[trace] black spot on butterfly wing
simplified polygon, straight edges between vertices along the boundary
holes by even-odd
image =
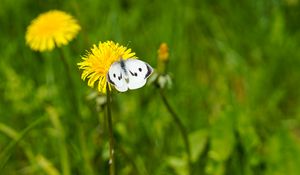
[[[116,84],[115,80],[116,81],[120,80],[118,81],[122,80],[123,76],[122,78],[122,74],[121,72],[119,76],[116,75],[116,73],[113,73],[112,76],[112,77],[111,77],[109,73],[107,74],[108,82],[109,82],[114,85],[116,85]],[[112,78],[113,77],[113,79]]]
[[[121,73],[119,77],[118,75],[118,80],[121,80],[122,79],[122,75]]]
[[[136,72],[134,73],[130,71],[129,71],[132,76],[137,76],[137,73]]]
[[[134,73],[130,71],[129,71],[132,76],[134,76]]]
[[[109,74],[106,75],[108,75],[107,78],[108,76],[108,80],[111,84],[115,85],[115,84],[111,79]],[[114,73],[113,75],[115,75]]]
[[[146,63],[147,71],[147,72],[144,78],[145,79],[149,77],[153,71],[153,69],[147,64]]]

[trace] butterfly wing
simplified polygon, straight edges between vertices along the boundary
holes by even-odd
[[[146,83],[147,78],[150,76],[153,71],[152,67],[148,64],[140,60],[134,59],[129,59],[124,61],[126,73],[127,73],[128,79],[127,85],[129,89],[137,89],[145,85]]]
[[[118,62],[116,62],[112,64],[108,72],[107,77],[108,81],[115,86],[116,89],[121,92],[124,92],[128,90],[128,86],[125,80],[125,74],[121,67],[120,63]]]

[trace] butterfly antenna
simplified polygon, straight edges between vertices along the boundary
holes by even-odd
[[[128,41],[126,47],[127,49],[128,47],[131,43],[131,41]],[[123,61],[123,59],[120,55],[119,61],[120,60],[121,63]]]
[[[131,41],[128,41],[126,47],[127,49],[128,47],[131,43]]]

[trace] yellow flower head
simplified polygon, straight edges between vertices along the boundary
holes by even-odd
[[[93,87],[94,87],[95,82],[98,81],[98,91],[102,93],[106,93],[107,74],[111,65],[115,62],[120,60],[122,58],[123,60],[127,60],[129,58],[136,58],[135,53],[130,51],[132,50],[111,41],[108,41],[103,43],[101,42],[100,41],[98,45],[93,45],[93,47],[86,55],[82,57],[83,61],[79,63],[78,62],[79,69],[83,70],[81,77],[83,80],[88,79],[88,86]],[[109,87],[110,89],[110,84]]]
[[[55,46],[59,47],[65,45],[75,37],[81,28],[75,19],[70,15],[62,11],[52,10],[41,14],[31,22],[27,29],[26,36],[26,44],[28,44],[32,50],[39,51],[44,51],[49,50],[47,51],[53,50]]]
[[[162,61],[168,61],[169,55],[169,49],[167,44],[165,43],[161,43],[161,44],[158,51],[158,59]]]

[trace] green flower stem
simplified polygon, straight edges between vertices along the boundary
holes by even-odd
[[[75,84],[74,84],[72,79],[71,72],[68,62],[64,54],[62,49],[58,49],[59,51],[60,56],[63,63],[64,69],[65,69],[68,83],[69,91],[68,89],[70,96],[71,94],[71,103],[73,103],[73,108],[75,112],[75,114],[79,117],[78,119],[80,120],[79,110],[77,102],[76,94],[75,89]],[[61,146],[60,153],[62,166],[63,172],[64,175],[69,175],[70,173],[69,156],[67,148],[67,145],[65,137],[63,137],[61,141]],[[82,131],[81,129],[80,131]]]
[[[168,111],[171,115],[173,120],[177,126],[180,132],[183,139],[186,151],[188,158],[188,174],[191,174],[191,158],[190,147],[189,143],[188,136],[187,132],[183,124],[180,119],[171,106],[168,101],[164,93],[163,89],[160,89],[160,95],[164,104],[166,107]]]
[[[114,145],[113,132],[112,123],[111,108],[111,104],[110,95],[111,97],[109,86],[107,82],[107,112],[108,122],[109,138],[109,169],[109,173],[110,175],[114,175],[115,174],[115,170],[114,153]]]
[[[63,65],[65,69],[67,77],[67,79],[69,86],[68,85],[70,92],[72,100],[71,98],[71,100],[74,106],[73,107],[73,108],[78,116],[79,114],[77,101],[75,89],[75,84],[73,82],[72,75],[71,77],[71,72],[67,59],[65,57],[62,49],[58,49],[59,51],[59,53],[63,63]]]

